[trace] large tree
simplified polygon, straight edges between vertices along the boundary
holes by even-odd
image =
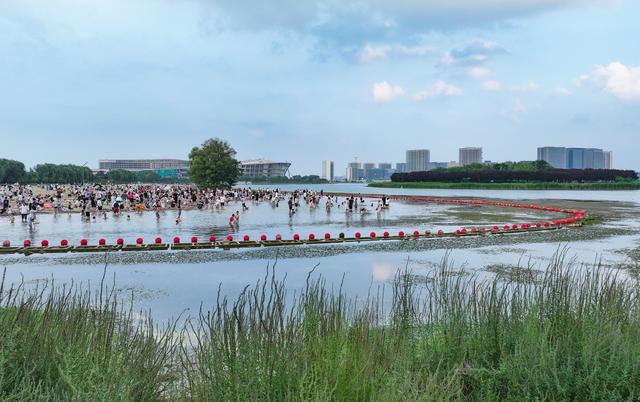
[[[201,147],[194,147],[189,154],[190,164],[189,179],[202,188],[216,188],[231,187],[236,181],[241,172],[239,162],[235,159],[236,153],[234,149],[225,141],[218,139],[209,139],[203,143]]]
[[[26,173],[24,164],[21,162],[12,160],[4,159],[0,159],[0,183],[15,183],[22,180],[25,176]]]

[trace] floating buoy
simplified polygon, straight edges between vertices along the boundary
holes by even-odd
[[[88,240],[86,239],[81,239],[80,241],[80,245],[83,246],[87,246],[88,244]]]
[[[361,238],[361,234],[360,232],[356,232],[355,235],[356,238]]]
[[[25,239],[23,243],[24,247],[30,247],[31,245],[31,241],[29,239]]]
[[[260,241],[265,241],[267,240],[267,236],[264,234],[262,234],[260,238],[262,240]]]
[[[191,243],[197,243],[198,241],[198,237],[194,236],[192,237],[191,238]]]
[[[498,226],[494,226],[492,229],[493,232],[494,230],[494,232],[499,230],[499,227]]]
[[[119,245],[124,245],[124,239],[122,238],[118,238],[116,242],[118,246]]]
[[[142,238],[138,238],[137,237],[136,242],[138,245],[142,245],[143,244],[143,240]]]
[[[542,223],[541,222],[537,222],[536,225],[536,227],[540,228],[542,225]]]
[[[216,239],[216,237],[214,236],[210,236],[209,240],[211,244],[212,243],[215,243]]]
[[[233,240],[233,236],[231,235],[229,235],[226,237],[227,241],[231,241]]]
[[[293,239],[297,241],[301,240],[300,239],[300,236],[298,234],[294,234]]]
[[[2,245],[4,246],[2,247],[10,247],[11,244],[9,240],[4,240]]]
[[[420,236],[420,232],[417,230],[416,229],[413,233],[414,238],[415,237],[419,237]]]
[[[315,240],[315,234],[311,233],[311,235],[310,233],[308,237],[309,239],[310,240]]]
[[[276,240],[280,241],[281,239],[282,241],[282,235],[280,234],[276,234]]]
[[[376,237],[376,233],[373,231],[371,232],[370,233],[370,238],[374,238]]]
[[[158,238],[155,238],[155,242],[156,244],[160,244],[162,243],[162,239],[160,237],[156,237]]]
[[[99,245],[104,245],[106,244],[106,240],[102,238],[100,240],[99,238],[99,242],[98,240]]]
[[[180,242],[180,237],[177,237],[177,236],[173,238],[173,243],[175,244],[179,244]]]
[[[461,234],[461,230],[459,229],[456,230],[456,235],[460,235]]]
[[[41,246],[44,247],[48,247],[49,243],[48,240],[44,239],[46,240],[42,240],[41,242]]]
[[[400,237],[404,237],[405,235],[406,234],[402,231],[399,231],[398,236]]]
[[[385,231],[383,234],[384,237],[389,237],[389,235],[390,235],[388,231]]]
[[[325,233],[324,236],[325,239],[330,239],[331,237],[330,233]]]
[[[243,238],[244,241],[249,241],[250,239],[249,235],[244,235]]]

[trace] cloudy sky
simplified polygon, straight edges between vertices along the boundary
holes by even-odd
[[[493,161],[535,159],[537,145],[602,147],[614,151],[614,167],[640,169],[640,2],[633,0],[325,0],[135,0],[0,0],[0,157],[22,160],[29,166],[43,162],[68,162],[96,166],[99,158],[184,158],[192,147],[213,136],[230,141],[241,159],[262,158],[291,161],[293,174],[320,174],[322,159],[335,159],[337,174],[342,174],[347,161],[400,162],[407,148],[430,148],[432,161],[455,160],[460,146],[483,146],[485,158]]]

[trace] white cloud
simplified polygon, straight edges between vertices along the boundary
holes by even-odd
[[[403,88],[399,86],[393,86],[386,81],[373,83],[372,94],[374,101],[379,102],[387,102],[391,101],[396,98],[404,96],[405,92]]]
[[[413,100],[420,101],[439,96],[444,96],[448,97],[459,96],[463,94],[463,91],[459,88],[453,85],[447,83],[439,79],[430,89],[416,93],[413,97]]]
[[[581,76],[576,82],[577,86],[588,85],[593,86],[613,95],[622,100],[635,102],[640,101],[640,67],[636,66],[627,66],[619,62],[612,62],[607,66],[597,65],[591,73]]]
[[[502,84],[500,81],[494,80],[488,80],[484,82],[483,83],[483,89],[487,90],[488,91],[500,91],[502,88]]]
[[[538,90],[539,89],[538,84],[531,80],[529,82],[523,85],[519,85],[513,86],[510,87],[510,90],[516,92],[534,92]]]
[[[571,91],[564,87],[557,87],[554,91],[555,94],[561,96],[567,96],[571,95]]]
[[[468,71],[469,75],[473,78],[478,79],[486,77],[490,75],[490,70],[484,67],[473,67]]]
[[[380,44],[382,45],[367,44],[360,53],[359,60],[364,63],[385,59],[394,56],[417,57],[423,57],[434,53],[435,49],[431,46],[421,45],[411,46],[395,44]]]

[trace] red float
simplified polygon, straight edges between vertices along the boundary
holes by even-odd
[[[2,247],[10,247],[11,244],[9,240],[4,240],[2,245],[4,246]]]
[[[102,238],[101,239],[100,238],[98,242],[100,246],[105,245],[106,245],[106,240]]]
[[[376,233],[372,231],[370,234],[370,236],[371,238],[375,238],[376,237]]]
[[[136,240],[136,244],[141,245],[143,244],[143,239],[141,238],[137,238]]]
[[[198,241],[198,237],[194,236],[192,237],[191,238],[191,243],[197,243]]]
[[[419,237],[420,236],[420,232],[417,230],[416,229],[413,233],[414,238],[415,237]]]
[[[173,243],[176,244],[180,243],[180,237],[177,237],[177,236],[173,238]]]
[[[282,240],[282,235],[280,234],[276,234],[275,238],[279,241]]]
[[[60,241],[60,245],[64,247],[68,246],[68,240],[64,239]]]
[[[80,241],[80,245],[83,246],[87,246],[88,244],[88,240],[86,239],[81,239]]]
[[[404,237],[405,233],[403,231],[399,231],[398,234],[399,237]]]
[[[156,239],[154,240],[156,244],[160,244],[162,243],[162,239],[160,237],[156,237],[158,238],[154,238]]]
[[[438,230],[438,235],[440,235],[440,236],[444,234],[443,230]]]
[[[25,239],[23,243],[24,247],[30,247],[31,245],[31,241],[29,239]]]
[[[264,234],[262,234],[261,237],[261,241],[265,241],[267,240],[267,236]]]
[[[214,236],[210,236],[209,240],[211,244],[212,243],[215,243],[216,239],[216,237]]]
[[[124,239],[122,238],[118,238],[116,242],[119,245],[124,245]]]
[[[388,231],[385,231],[383,234],[384,237],[389,237],[390,235]]]
[[[330,239],[331,237],[330,233],[325,233],[324,236],[325,239]]]
[[[293,238],[294,240],[299,241],[300,239],[300,238],[299,234],[294,234]]]
[[[233,240],[233,236],[231,235],[229,235],[226,237],[227,241],[231,241]]]
[[[310,233],[308,237],[309,239],[310,240],[315,240],[315,236],[312,232],[311,235]]]
[[[243,237],[243,241],[249,241],[250,239],[249,235],[244,235]]]
[[[48,240],[44,239],[46,240],[42,240],[41,242],[41,246],[44,247],[48,247],[49,243]]]
[[[356,232],[355,235],[356,238],[361,238],[361,234],[360,232]]]

